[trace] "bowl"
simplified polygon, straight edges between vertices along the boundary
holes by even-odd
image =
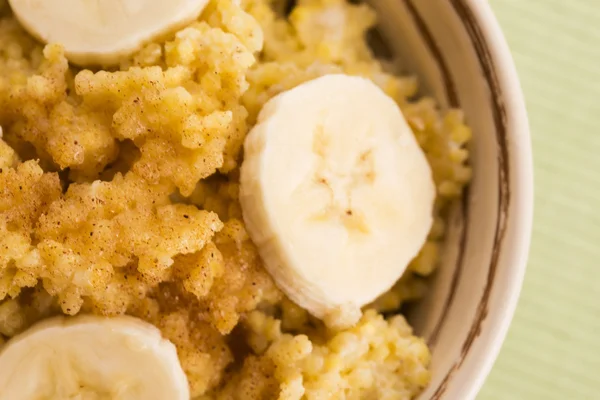
[[[380,22],[379,31],[387,44],[406,63],[401,67],[420,76],[424,94],[435,96],[442,108],[457,107],[462,109],[474,133],[471,149],[474,176],[462,203],[455,206],[452,212],[444,259],[431,284],[428,296],[408,311],[408,316],[417,333],[425,337],[432,349],[432,382],[419,399],[469,400],[476,396],[495,360],[506,334],[516,306],[524,275],[530,239],[533,208],[532,158],[526,110],[519,82],[509,49],[489,4],[482,0],[370,0],[371,5],[378,11]]]

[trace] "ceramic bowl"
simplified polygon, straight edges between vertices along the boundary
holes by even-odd
[[[526,109],[515,68],[505,39],[488,3],[483,0],[371,0],[379,15],[381,33],[389,47],[405,61],[404,68],[420,77],[424,93],[434,96],[444,108],[457,107],[463,109],[474,136],[471,147],[474,176],[464,200],[453,212],[444,261],[435,276],[427,298],[409,310],[409,319],[418,333],[427,339],[433,351],[431,384],[419,399],[469,400],[476,396],[495,360],[507,332],[519,295],[525,270],[531,232],[533,194],[532,161]]]

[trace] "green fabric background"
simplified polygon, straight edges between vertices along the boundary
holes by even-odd
[[[533,140],[535,172],[535,210],[533,236],[530,260],[521,299],[507,339],[497,362],[477,400],[559,400],[600,399],[600,266],[597,261],[600,255],[600,0],[489,0],[496,13],[513,53],[527,101]]]

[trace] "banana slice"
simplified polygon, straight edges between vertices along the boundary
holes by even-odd
[[[152,325],[132,317],[105,318],[92,316],[83,316],[72,318],[55,318],[40,323],[8,342],[0,353],[0,399],[13,400],[54,399],[75,399],[98,400],[103,399],[142,400],[189,400],[190,396],[186,377],[180,365],[174,345],[161,337],[160,331]]]
[[[328,75],[305,83],[270,100],[261,111],[257,124],[247,136],[241,175],[240,201],[249,234],[257,246],[267,269],[281,289],[295,302],[332,327],[342,328],[354,324],[360,316],[360,308],[388,290],[403,273],[424,243],[432,223],[432,211],[435,193],[430,167],[411,130],[395,102],[369,80],[345,75]]]
[[[59,43],[63,45],[70,61],[80,65],[109,65],[118,63],[122,58],[138,50],[144,45],[161,36],[178,29],[199,17],[209,0],[8,0],[14,13],[23,26],[34,36],[46,43]]]

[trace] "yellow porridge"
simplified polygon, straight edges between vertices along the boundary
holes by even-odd
[[[419,299],[426,289],[426,278],[436,269],[449,204],[460,197],[471,176],[465,145],[472,136],[459,110],[440,111],[432,98],[415,99],[418,84],[413,77],[395,75],[389,62],[376,60],[364,37],[377,21],[370,7],[341,0],[302,0],[287,14],[283,3],[276,0],[211,0],[198,18],[163,40],[150,43],[115,67],[84,69],[68,62],[61,44],[42,45],[22,28],[6,2],[0,0],[0,254],[0,352],[7,341],[41,320],[58,315],[94,314],[113,317],[126,314],[153,324],[175,347],[193,399],[412,399],[429,383],[429,351],[425,342],[414,334],[401,314],[385,318],[407,301]],[[247,233],[240,203],[240,171],[244,142],[265,104],[278,95],[323,76],[336,74],[368,78],[398,105],[426,157],[436,190],[432,226],[418,253],[394,287],[363,308],[360,319],[342,328],[321,321],[282,291],[265,267],[253,236]]]

